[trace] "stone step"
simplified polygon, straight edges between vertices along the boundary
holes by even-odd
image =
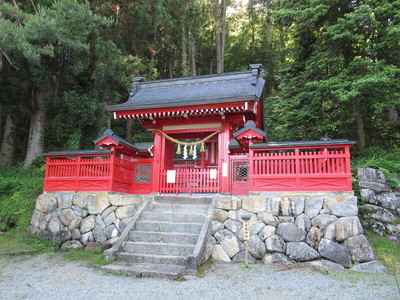
[[[150,254],[163,255],[184,256],[193,253],[194,245],[188,244],[166,243],[161,243],[139,242],[125,242],[123,246],[123,251],[130,253],[139,253]]]
[[[186,273],[186,267],[181,265],[155,264],[148,264],[140,263],[128,265],[118,265],[117,262],[112,264],[103,266],[102,265],[101,270],[107,272],[115,274],[130,276],[141,277],[161,278],[168,279],[175,279],[182,275]]]
[[[116,256],[117,256],[117,260],[122,260],[134,263],[139,263],[160,264],[177,265],[186,266],[187,264],[187,257],[185,256],[162,255],[148,254],[143,254],[123,252],[119,252]]]
[[[190,244],[194,244],[197,242],[198,234],[192,234],[172,232],[163,232],[141,231],[131,231],[129,237],[130,241],[143,242],[160,242],[167,243]]]
[[[156,221],[138,221],[135,225],[135,229],[133,230],[140,231],[172,232],[185,233],[197,234],[201,231],[202,223],[198,222],[174,222],[160,221],[162,222]]]
[[[161,212],[180,213],[206,213],[208,208],[208,205],[197,204],[193,204],[165,203],[161,203],[153,202],[148,205],[148,207],[145,211]]]
[[[155,196],[154,197],[154,201],[160,203],[170,203],[175,204],[173,203],[190,204],[202,204],[209,205],[214,197],[200,196],[192,196],[188,197],[186,196],[166,195],[157,195]]]
[[[190,222],[203,222],[204,219],[206,215],[205,213],[179,213],[165,212],[143,211],[140,217],[140,220],[149,220],[166,221],[185,222],[189,221]]]

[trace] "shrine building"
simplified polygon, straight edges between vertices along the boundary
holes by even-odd
[[[108,191],[135,194],[190,194],[219,193],[235,195],[247,195],[253,193],[280,191],[351,191],[350,149],[356,142],[343,139],[330,140],[275,142],[269,141],[264,124],[265,80],[261,78],[261,64],[250,64],[250,71],[243,71],[183,78],[148,81],[141,77],[135,78],[128,100],[124,103],[106,107],[115,119],[137,120],[153,135],[153,141],[146,143],[131,143],[116,135],[109,129],[93,142],[102,150],[59,151],[47,153],[44,191]]]

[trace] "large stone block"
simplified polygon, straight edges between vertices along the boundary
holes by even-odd
[[[119,207],[117,206],[110,206],[112,207],[107,207],[109,208],[105,209],[101,215],[101,216],[104,220],[106,218]]]
[[[133,217],[136,211],[136,206],[132,205],[133,206],[122,206],[115,210],[115,214],[118,219],[124,219],[128,218]]]
[[[325,269],[335,271],[343,271],[344,269],[345,268],[341,265],[337,263],[331,262],[333,261],[326,260],[320,259],[322,260],[319,260],[308,262],[306,264],[313,267],[321,269]]]
[[[353,196],[341,196],[339,197],[329,197],[324,199],[324,203],[329,210],[330,210],[332,214],[338,216],[338,217],[357,216],[358,214],[357,197]]]
[[[263,258],[263,263],[266,264],[280,264],[289,265],[295,263],[295,261],[289,258],[285,255],[281,253],[267,253]]]
[[[266,252],[266,247],[262,240],[256,235],[252,235],[249,240],[248,243],[248,250],[251,255],[255,258],[258,259],[262,259],[264,255]]]
[[[306,239],[306,243],[311,247],[315,249],[318,249],[319,244],[322,238],[323,234],[322,230],[316,227],[312,227],[308,233],[307,234]]]
[[[83,245],[86,245],[92,242],[94,242],[94,237],[92,232],[91,231],[89,232],[83,233],[80,240]]]
[[[323,205],[323,198],[319,197],[307,197],[305,201],[305,207],[304,211],[307,216],[311,219],[318,215]]]
[[[84,218],[88,215],[88,211],[85,209],[81,208],[77,206],[73,206],[71,207],[74,212],[76,216]]]
[[[96,243],[101,243],[108,239],[107,238],[104,232],[104,230],[101,225],[96,225],[93,231],[93,236]]]
[[[35,209],[32,215],[30,224],[38,228],[41,227],[45,227],[42,229],[45,229],[47,224],[44,213],[40,211],[36,210]]]
[[[76,193],[74,198],[73,199],[72,204],[75,206],[82,208],[87,207],[88,200],[95,197],[95,195],[86,193]]]
[[[251,197],[246,197],[242,199],[242,208],[248,211],[255,213],[266,211],[267,199],[266,197],[260,196],[249,196]]]
[[[323,230],[324,229],[330,224],[334,222],[338,219],[336,216],[328,214],[321,214],[313,218],[311,222],[313,227],[314,226],[317,227]]]
[[[229,218],[229,214],[226,210],[218,209],[214,209],[213,214],[213,219],[223,223],[224,222]]]
[[[276,233],[276,227],[268,225],[267,225],[258,233],[258,237],[259,236],[261,240],[265,241],[265,239],[272,235]]]
[[[287,244],[286,251],[286,255],[290,258],[296,261],[302,262],[304,261],[308,261],[320,258],[320,254],[314,249],[307,245],[306,243],[302,242],[290,242],[288,243]]]
[[[293,197],[289,198],[285,197],[269,197],[267,203],[267,207],[266,211],[276,216],[298,216],[304,212],[305,197]]]
[[[75,195],[74,193],[61,193],[59,194],[58,195],[58,208],[63,209],[69,208],[72,206],[72,202]]]
[[[285,253],[286,249],[286,244],[283,239],[281,239],[278,235],[274,234],[272,234],[265,240],[266,250],[268,252],[276,252]]]
[[[358,217],[342,217],[337,220],[326,227],[324,231],[324,237],[330,240],[340,242],[346,240],[347,238],[362,234],[363,230],[362,226]]]
[[[380,264],[376,261],[372,261],[370,262],[362,263],[354,266],[352,269],[355,271],[359,272],[374,273],[383,273],[387,272],[386,268]]]
[[[250,224],[250,235],[257,235],[265,226],[265,225],[262,221],[258,220],[260,221],[252,222]]]
[[[383,208],[389,209],[391,210],[395,210],[400,207],[400,197],[395,197],[397,196],[393,193],[383,193],[377,194],[372,191],[373,190],[365,189],[361,189],[361,199],[366,203],[377,205]]]
[[[224,224],[218,221],[212,221],[211,227],[211,231],[213,235],[214,234],[219,231],[224,229]]]
[[[341,265],[346,268],[350,267],[351,259],[350,253],[348,248],[344,246],[332,241],[325,238],[322,238],[319,244],[318,250],[321,256],[325,258]]]
[[[240,208],[241,208],[241,200],[237,197],[233,196],[221,195],[217,195],[215,196],[214,197],[215,205],[214,207],[218,209],[231,210],[236,210]]]
[[[72,209],[68,208],[70,209],[66,209],[62,210],[62,211],[59,217],[60,219],[60,220],[64,226],[68,226],[73,220],[77,218],[77,217],[74,213]]]
[[[140,205],[142,202],[142,196],[138,195],[115,194],[110,194],[112,195],[109,195],[109,201],[112,205],[117,206],[123,206]]]
[[[36,200],[35,209],[41,212],[47,212],[52,211],[57,208],[57,197],[55,194],[51,193],[47,193],[47,194],[40,194]]]
[[[95,217],[92,215],[90,215],[81,222],[80,230],[83,234],[88,232],[92,230],[95,226],[96,222],[95,221]]]
[[[304,241],[306,236],[306,232],[295,224],[293,223],[286,222],[284,223],[280,223],[277,230],[277,235],[281,237],[284,241],[289,242],[297,242]]]
[[[398,218],[392,211],[378,206],[369,204],[365,204],[364,207],[368,209],[368,212],[364,214],[364,218],[374,220],[378,222],[387,223],[395,222]]]
[[[114,212],[111,212],[104,220],[105,225],[108,226],[111,224],[117,219]]]
[[[224,229],[214,234],[214,236],[222,247],[224,251],[228,254],[230,258],[233,258],[236,254],[244,249],[243,243],[239,241],[235,234],[228,230]]]
[[[106,208],[110,206],[109,195],[107,192],[100,192],[94,197],[89,197],[87,204],[89,213],[92,214],[101,214]]]
[[[311,221],[309,217],[305,214],[302,214],[295,218],[295,224],[301,229],[305,231],[309,231],[311,227]]]
[[[58,218],[54,218],[49,222],[48,227],[48,229],[51,234],[56,235],[58,234],[61,229],[61,224],[59,219]]]
[[[233,257],[232,261],[235,262],[245,262],[246,260],[246,256],[245,258],[246,253],[245,251],[241,251]],[[256,259],[249,253],[248,252],[247,258],[247,262],[250,263],[255,263],[256,261]]]
[[[106,236],[108,239],[113,238],[119,236],[119,233],[117,229],[114,224],[112,224],[108,226],[104,229],[104,232]]]
[[[359,181],[375,182],[382,183],[386,183],[386,178],[383,172],[380,171],[373,168],[358,168],[357,171],[357,177]]]
[[[241,230],[243,226],[242,223],[236,220],[230,219],[229,219],[224,222],[225,229],[226,228],[232,232],[236,234]]]
[[[344,241],[344,245],[349,249],[352,260],[352,261],[359,262],[366,262],[370,261],[375,260],[375,256],[372,247],[370,246],[368,241],[364,235],[360,235],[352,237],[351,237]]]
[[[72,220],[68,226],[68,230],[72,232],[75,229],[80,228],[81,222],[82,222],[82,218],[81,217],[77,217]]]
[[[280,222],[278,218],[270,213],[265,211],[257,214],[258,218],[267,225],[271,225],[272,226],[277,227]]]
[[[212,249],[211,257],[213,261],[219,262],[223,262],[228,263],[226,262],[231,262],[231,260],[227,253],[224,250],[221,245],[214,245]]]

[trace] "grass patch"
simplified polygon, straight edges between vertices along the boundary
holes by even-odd
[[[385,236],[382,237],[374,233],[366,232],[365,235],[369,241],[374,250],[377,260],[385,266],[390,274],[396,274],[394,273],[400,274],[400,240],[394,241],[390,240],[389,237]]]
[[[29,235],[24,231],[20,230],[19,228],[15,228],[4,233],[0,234],[0,251],[6,251],[29,250],[38,253],[49,252],[54,251],[54,245],[47,240],[38,238],[38,237]]]
[[[206,271],[212,266],[213,262],[211,258],[209,259],[197,268],[197,276],[200,277],[204,277]]]
[[[77,250],[73,250],[63,251],[63,256],[67,259],[73,261],[78,261],[85,262],[88,267],[99,266],[101,266],[106,265],[111,263],[116,259],[111,259],[107,261],[104,258],[104,254],[105,248],[97,248],[99,249],[89,250],[85,250],[81,249]]]

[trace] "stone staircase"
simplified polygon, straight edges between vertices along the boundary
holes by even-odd
[[[202,259],[209,234],[213,207],[212,202],[212,197],[189,197],[167,196],[154,196],[154,200],[148,203],[134,222],[132,228],[127,227],[128,232],[121,235],[122,242],[116,255],[116,261],[112,264],[102,267],[102,270],[115,273],[140,277],[155,277],[173,279],[187,273],[195,273],[195,269]]]

